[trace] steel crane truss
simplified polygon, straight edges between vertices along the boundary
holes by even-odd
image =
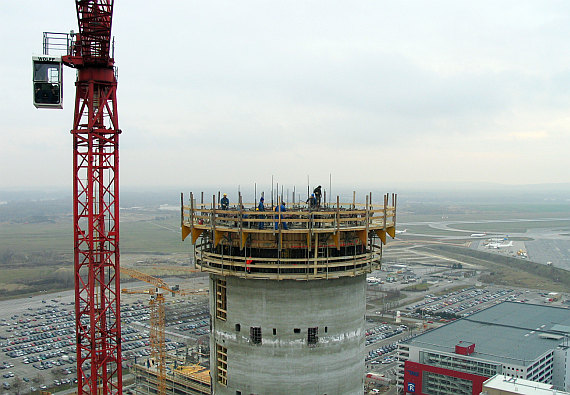
[[[100,393],[109,394],[122,393],[119,262],[119,179],[118,175],[119,153],[119,136],[116,94],[117,82],[112,68],[88,68],[78,68],[76,87],[75,113],[72,133],[74,141],[74,186],[75,298],[77,343],[78,389],[80,394],[86,393],[93,394]]]

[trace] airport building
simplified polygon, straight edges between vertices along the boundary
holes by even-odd
[[[433,330],[426,332],[399,345],[399,375],[398,384],[405,394],[456,395],[478,395],[482,391],[483,383],[498,373],[510,378],[528,380],[552,385],[555,389],[567,391],[570,387],[570,351],[568,340],[570,333],[570,310],[556,307],[508,302],[504,302]]]

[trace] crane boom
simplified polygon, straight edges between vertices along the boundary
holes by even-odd
[[[175,289],[171,289],[169,285],[161,279],[154,277],[131,268],[124,267],[122,270],[123,274],[126,274],[133,278],[137,279],[150,284],[165,291],[174,293],[178,290]]]

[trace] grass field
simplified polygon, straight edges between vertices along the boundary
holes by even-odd
[[[426,234],[436,236],[463,236],[469,239],[472,232],[481,232],[507,234],[512,233],[524,233],[530,229],[539,229],[546,228],[557,229],[563,231],[570,229],[570,220],[533,220],[531,221],[509,222],[462,223],[452,224],[448,225],[450,229],[457,229],[456,231],[452,230],[439,229],[432,227],[427,224],[417,225],[402,225],[397,228],[406,228],[408,233]]]
[[[63,283],[54,274],[62,275],[61,270],[65,268],[72,272],[73,252],[72,222],[68,216],[51,222],[33,223],[0,223],[0,254],[12,254],[16,257],[2,267],[2,276],[0,276],[0,298],[13,297],[20,293],[34,293],[59,290],[69,286],[69,281]],[[182,242],[179,227],[179,216],[172,214],[159,213],[159,216],[147,216],[143,219],[126,216],[126,221],[120,223],[120,248],[123,263],[140,260],[150,263],[174,265],[180,262],[187,262],[190,249],[190,241]],[[168,270],[151,269],[151,274],[158,275],[170,274]],[[64,276],[68,281],[69,273]],[[32,263],[28,260],[33,256]],[[134,257],[129,259],[130,254]]]
[[[465,230],[481,232],[510,233],[525,233],[530,229],[545,228],[564,229],[562,230],[570,229],[570,220],[534,220],[532,221],[508,222],[469,223],[453,224],[449,227]]]
[[[514,258],[478,251],[471,250],[453,246],[428,246],[420,248],[430,251],[471,264],[480,266],[485,268],[490,273],[481,277],[482,281],[498,285],[511,286],[542,290],[546,290],[560,292],[567,292],[570,287],[570,272],[560,269]]]
[[[417,292],[421,292],[426,291],[429,289],[429,285],[426,283],[422,283],[418,284],[415,284],[402,288],[402,291]]]
[[[179,217],[174,216],[158,219],[120,222],[120,247],[122,253],[147,253],[151,254],[162,253],[176,253],[189,251],[189,242],[182,243],[179,228]],[[48,250],[64,254],[73,254],[73,229],[72,222],[62,220],[54,223],[24,224],[0,223],[0,240],[2,240],[1,249],[9,249],[19,253],[39,252]]]
[[[2,240],[2,249],[10,249],[19,253],[26,253],[50,250],[60,253],[71,253],[73,249],[73,229],[71,221],[60,221],[62,222],[50,223],[26,224],[16,224],[0,223],[0,240]]]
[[[470,285],[460,285],[458,286],[454,286],[441,291],[435,293],[434,295],[439,296],[445,295],[456,291],[461,291],[465,289],[473,287]]]

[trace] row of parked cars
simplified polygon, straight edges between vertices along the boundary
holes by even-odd
[[[386,354],[393,352],[397,347],[398,342],[395,342],[388,345],[386,345],[370,351],[369,352],[365,359],[365,361],[369,361],[374,360],[383,355]]]
[[[367,330],[366,335],[366,345],[372,344],[380,341],[397,335],[403,332],[403,331],[408,328],[404,325],[394,327],[385,324],[381,326]]]
[[[523,292],[511,289],[480,289],[472,287],[464,290],[451,292],[441,296],[436,296],[432,294],[425,295],[424,300],[412,306],[405,307],[407,311],[412,311],[406,315],[419,318],[423,315],[414,311],[418,309],[422,310],[424,315],[428,318],[432,316],[445,314],[447,315],[466,316],[482,309],[484,305],[491,303],[497,303],[503,301],[514,301],[518,299]]]

